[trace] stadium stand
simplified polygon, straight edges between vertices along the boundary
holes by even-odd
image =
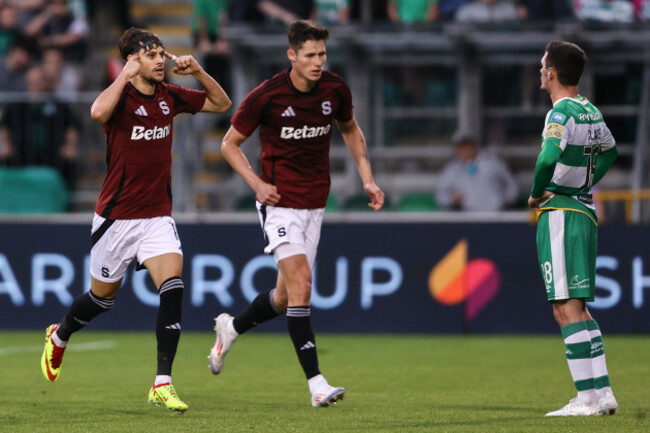
[[[436,211],[442,209],[436,200],[433,193],[428,194],[426,193],[409,193],[402,196],[397,207],[399,211],[410,212]]]
[[[451,136],[458,130],[472,131],[512,168],[522,192],[530,188],[533,167],[539,150],[540,125],[550,105],[547,97],[537,90],[539,59],[545,45],[551,39],[581,40],[591,60],[580,89],[601,108],[619,144],[620,158],[600,189],[638,190],[648,186],[647,156],[644,151],[650,95],[650,52],[646,48],[650,33],[643,22],[618,26],[580,22],[567,16],[557,21],[538,21],[532,15],[528,22],[504,26],[461,25],[449,18],[424,25],[395,25],[380,17],[372,0],[353,1],[351,23],[332,27],[327,56],[330,69],[344,76],[353,91],[355,115],[367,138],[370,158],[379,184],[396,204],[410,194],[432,194],[444,162],[452,155]],[[179,118],[174,130],[174,203],[176,212],[209,212],[234,210],[238,199],[251,193],[247,185],[235,175],[221,156],[219,146],[226,124],[216,122],[214,115]],[[104,147],[101,129],[88,118],[88,108],[110,75],[105,71],[110,59],[118,67],[116,41],[122,30],[109,2],[93,2],[88,45],[103,48],[89,51],[82,67],[84,88],[70,100],[82,120],[79,184],[71,196],[72,211],[91,211],[105,172]],[[239,21],[230,25],[222,32],[229,45],[233,103],[236,108],[251,87],[287,66],[284,28],[264,22],[254,24]],[[191,26],[192,0],[130,0],[130,18],[135,25],[146,26],[158,33],[172,53],[193,53]],[[349,198],[363,191],[341,137],[336,134],[331,151],[332,194],[342,212]],[[404,83],[402,70],[409,67],[417,78],[425,77],[419,93]],[[254,169],[258,166],[259,143],[253,138],[243,148]],[[1,94],[0,103],[20,99],[19,93]],[[170,80],[187,86],[193,83],[172,76]]]
[[[61,213],[67,211],[69,196],[64,179],[57,170],[47,167],[0,167],[0,213]]]

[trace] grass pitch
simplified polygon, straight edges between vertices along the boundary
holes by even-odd
[[[155,372],[155,333],[100,332],[85,330],[75,335],[66,353],[60,379],[52,385],[41,376],[40,361],[44,332],[0,332],[0,432],[9,432],[368,432],[592,432],[650,432],[650,336],[604,336],[611,381],[621,408],[617,416],[581,418],[544,418],[544,413],[562,407],[575,393],[565,360],[562,339],[558,336],[413,336],[391,335],[317,335],[321,368],[332,385],[347,387],[346,399],[329,408],[312,408],[306,383],[287,335],[252,333],[243,336],[229,353],[223,373],[214,377],[208,370],[206,357],[213,342],[213,333],[183,333],[174,368],[174,386],[191,408],[182,415],[146,403]]]

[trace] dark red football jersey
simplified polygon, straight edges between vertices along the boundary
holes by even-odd
[[[249,137],[258,126],[261,145],[261,179],[276,186],[282,199],[276,206],[303,209],[312,209],[325,207],[330,186],[330,174],[329,151],[333,120],[346,122],[352,119],[353,113],[351,92],[341,77],[325,70],[316,85],[310,92],[301,92],[294,87],[289,76],[290,70],[286,70],[265,81],[249,93],[233,117],[232,124],[237,131]]]
[[[135,219],[171,215],[172,207],[171,182],[171,152],[174,116],[179,113],[188,112],[194,114],[202,109],[206,96],[204,91],[192,90],[175,85],[162,83],[157,84],[153,95],[142,94],[129,82],[123,90],[121,97],[111,117],[103,126],[105,132],[106,150],[107,174],[102,186],[96,208],[96,213],[106,218],[117,219]]]

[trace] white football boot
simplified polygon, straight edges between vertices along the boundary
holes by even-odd
[[[569,403],[562,408],[558,410],[547,413],[545,416],[549,417],[556,416],[598,416],[602,415],[600,407],[591,405],[582,401],[578,397],[574,397],[576,398],[571,399]]]
[[[224,361],[226,355],[239,335],[234,329],[232,322],[234,317],[226,313],[221,313],[215,320],[216,341],[210,352],[208,357],[210,370],[215,375],[219,374],[223,369]]]
[[[615,415],[618,411],[618,404],[612,392],[607,391],[603,397],[599,398],[598,403],[603,415]]]
[[[343,400],[345,393],[345,389],[341,387],[334,387],[330,386],[322,375],[320,375],[312,379],[315,379],[315,384],[310,385],[310,389],[312,397],[312,407],[327,407],[331,404],[335,403],[339,400]]]

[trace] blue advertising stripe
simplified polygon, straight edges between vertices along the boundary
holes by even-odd
[[[311,313],[313,328],[319,332],[489,333],[558,333],[548,302],[535,251],[535,227],[527,224],[454,224],[418,223],[372,224],[366,223],[326,223],[323,227],[314,274]],[[88,234],[91,216],[86,224],[36,224],[0,223],[0,329],[39,329],[60,320],[74,298],[88,289]],[[235,314],[247,306],[257,294],[273,288],[276,282],[276,266],[272,257],[262,253],[264,242],[256,222],[237,224],[177,224],[184,248],[185,285],[183,327],[187,330],[211,330],[215,316],[224,311]],[[650,228],[607,225],[600,230],[596,301],[589,308],[605,332],[650,332],[650,254],[638,240],[650,237]],[[480,259],[489,260],[498,270],[501,279],[499,289],[465,323],[466,303],[444,305],[433,298],[429,285],[430,272],[462,238],[468,242],[468,263]],[[92,329],[150,329],[155,323],[159,298],[147,272],[134,272],[132,263],[113,310],[93,320]],[[263,330],[285,332],[284,319],[276,319],[262,326]]]

